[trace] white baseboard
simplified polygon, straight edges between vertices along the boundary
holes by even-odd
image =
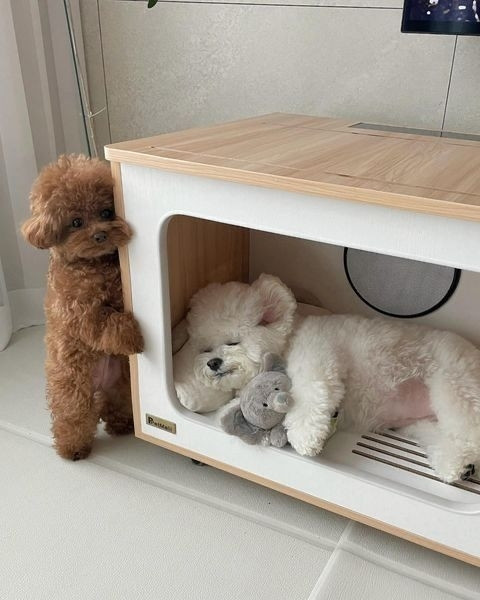
[[[4,350],[8,344],[10,340],[12,332],[12,320],[10,311],[10,307],[4,304],[0,306],[0,351]]]
[[[45,319],[43,305],[45,293],[45,288],[33,288],[31,289],[19,289],[8,292],[10,306],[14,331],[27,327],[35,325],[41,325],[45,323]]]

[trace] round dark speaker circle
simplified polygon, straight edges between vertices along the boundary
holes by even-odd
[[[346,275],[353,290],[362,301],[376,311],[386,315],[401,318],[411,318],[423,316],[436,310],[446,303],[457,288],[460,278],[461,270],[455,268],[349,248],[344,249],[344,266]]]

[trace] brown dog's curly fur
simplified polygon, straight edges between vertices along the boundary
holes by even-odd
[[[143,341],[137,322],[131,314],[123,312],[121,285],[117,248],[126,244],[132,235],[128,224],[114,213],[113,198],[113,183],[108,165],[97,159],[71,155],[62,157],[42,170],[32,187],[30,201],[32,216],[22,227],[23,236],[37,248],[50,248],[50,259],[45,307],[47,327],[46,337],[47,355],[46,365],[48,402],[52,415],[52,428],[56,450],[63,457],[75,460],[87,457],[90,452],[99,419],[106,421],[105,429],[112,434],[130,433],[133,428],[127,355],[143,351]]]

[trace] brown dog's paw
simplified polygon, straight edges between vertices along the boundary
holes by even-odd
[[[105,431],[110,435],[114,436],[123,435],[127,435],[133,433],[134,427],[133,418],[129,417],[120,417],[117,419],[106,422],[105,427]]]
[[[137,322],[131,313],[112,313],[108,319],[108,326],[104,332],[102,339],[104,351],[111,354],[126,355],[130,355],[142,352],[144,345],[143,338],[139,326]]]
[[[59,456],[68,460],[76,461],[87,458],[91,452],[92,446],[84,446],[80,448],[65,447],[61,447],[57,445],[56,449]]]

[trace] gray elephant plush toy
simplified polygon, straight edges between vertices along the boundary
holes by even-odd
[[[224,408],[220,417],[220,426],[229,434],[240,437],[245,443],[252,444],[272,445],[276,447],[282,447],[286,445],[287,439],[286,431],[282,423],[285,415],[292,402],[289,392],[291,385],[281,358],[269,352],[264,356],[262,372],[251,380],[241,391],[238,396]]]

